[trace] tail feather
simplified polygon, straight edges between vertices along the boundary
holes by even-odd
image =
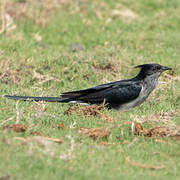
[[[3,97],[5,97],[9,99],[17,100],[28,101],[39,101],[54,102],[59,102],[63,103],[63,102],[65,103],[70,102],[73,100],[69,98],[50,97],[42,97],[26,96],[14,96],[6,95]]]

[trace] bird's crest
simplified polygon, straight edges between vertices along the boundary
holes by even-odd
[[[143,64],[141,65],[135,66],[135,68],[142,68],[149,67],[154,65],[156,64]]]
[[[153,63],[155,64],[151,63],[153,64],[144,64],[136,66],[134,67],[137,68],[141,68],[142,70],[142,68],[146,69],[157,68],[158,69],[159,67],[159,69],[163,67],[164,66],[159,65],[161,64],[157,64]]]

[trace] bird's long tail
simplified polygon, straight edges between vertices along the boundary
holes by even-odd
[[[42,97],[26,96],[17,96],[5,95],[4,97],[8,98],[9,99],[17,100],[28,101],[37,101],[35,102],[39,101],[54,102],[56,102],[67,103],[72,101],[72,99],[68,98],[50,97]]]

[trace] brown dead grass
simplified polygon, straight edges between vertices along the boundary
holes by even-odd
[[[168,81],[180,81],[180,76],[174,73],[176,72],[172,70],[173,71],[171,71],[168,73],[164,73],[163,78],[163,80]]]
[[[22,124],[14,124],[10,125],[7,125],[3,127],[4,130],[8,130],[16,132],[25,132],[26,131],[28,127]]]
[[[22,78],[28,75],[30,75],[30,73],[28,69],[30,67],[25,67],[22,62],[21,64],[20,62],[19,66],[14,69],[13,70],[9,61],[6,61],[0,60],[0,82],[6,84],[14,84],[19,85],[21,82]],[[23,67],[25,68],[22,68]]]
[[[47,25],[47,24],[51,18],[55,13],[58,9],[62,8],[66,8],[64,7],[70,2],[63,0],[52,0],[54,1],[48,0],[39,1],[33,0],[27,0],[23,2],[17,1],[8,0],[6,3],[5,8],[5,12],[6,12],[14,19],[22,19],[26,18],[31,20],[38,24],[40,24],[44,26]]]
[[[115,8],[112,12],[112,17],[117,17],[126,18],[130,20],[136,19],[137,17],[137,15],[131,10],[126,8],[124,9],[120,9],[122,10],[116,9]]]
[[[33,104],[33,108],[38,112],[43,113],[41,112],[46,112],[47,108],[46,106],[48,105],[46,103],[42,101],[36,102],[34,100]]]
[[[38,131],[32,131],[30,134],[37,136],[42,136],[42,133]]]
[[[16,85],[20,84],[21,79],[21,75],[20,77],[17,72],[12,72],[8,70],[6,72],[0,73],[0,79],[1,83],[6,84],[18,84]]]
[[[131,9],[130,9],[122,4],[120,3],[118,3],[115,8],[116,9],[113,9],[110,17],[114,19],[114,18],[118,18],[122,20],[127,23],[131,23],[132,22],[138,18],[138,14],[136,13]]]
[[[11,131],[19,133],[24,132],[28,130],[29,131],[31,135],[39,136],[43,136],[43,134],[42,133],[38,131],[34,131],[33,128],[29,128],[29,126],[22,124],[18,123],[18,124],[5,125],[3,128],[4,130]]]
[[[58,126],[59,129],[64,129],[65,127],[66,126],[62,123],[61,122]]]
[[[121,66],[118,60],[114,57],[111,58],[113,59],[109,60],[111,61],[107,63],[101,62],[102,63],[97,63],[97,61],[94,61],[93,64],[94,69],[97,74],[106,73],[110,73],[112,76],[117,77],[119,78],[120,74],[120,70],[122,68],[120,68]]]
[[[57,143],[61,144],[65,141],[63,139],[59,138],[54,138],[43,136],[34,136],[32,137],[28,137],[24,138],[20,137],[14,137],[14,139],[20,140],[24,142],[26,144],[33,145],[31,144],[35,142],[40,143],[38,144],[45,146],[43,145],[48,145],[50,143]]]
[[[163,137],[168,136],[175,137],[173,136],[178,136],[180,135],[179,133],[180,129],[179,127],[173,128],[164,127],[158,126],[160,127],[155,127],[148,129],[144,129],[141,123],[137,123],[136,121],[135,125],[135,129],[134,134],[137,135],[141,135],[151,137],[158,136]]]
[[[67,127],[63,124],[65,123],[60,122],[62,123],[57,124],[59,125],[54,125],[53,128],[61,130],[67,129]]]
[[[105,110],[105,108],[104,104],[101,105],[97,106],[99,105],[84,106],[85,107],[81,106],[78,106],[80,105],[69,107],[64,113],[64,114],[71,115],[72,115],[73,111],[74,112],[79,115],[82,115],[83,112],[83,115],[88,116],[97,116],[97,114],[98,114],[100,110]]]
[[[113,123],[114,121],[113,117],[110,116],[110,115],[102,113],[101,110],[105,110],[105,105],[103,104],[99,105],[97,105],[85,106],[85,107],[77,105],[78,106],[73,106],[68,108],[64,113],[64,114],[71,115],[74,111],[77,115],[81,116],[85,116],[87,117],[94,116],[98,117],[102,119],[106,122]]]
[[[105,146],[116,145],[116,143],[110,143],[105,141],[101,141],[99,144],[103,146]]]
[[[101,128],[81,128],[79,129],[79,133],[80,133],[86,136],[90,137],[94,139],[101,139],[106,137],[109,136],[110,132],[105,129]]]
[[[158,170],[163,169],[167,166],[163,165],[146,165],[136,162],[131,161],[129,155],[126,159],[126,163],[132,166],[134,166],[146,169],[153,169]]]
[[[148,116],[136,117],[138,116],[132,117],[132,118],[135,123],[135,130],[134,134],[139,135],[141,135],[151,137],[158,136],[163,137],[167,136],[174,137],[179,137],[180,135],[180,127],[179,127],[174,123],[173,118],[180,115],[180,110],[178,109],[173,111],[167,112],[162,111]],[[152,128],[148,129],[144,129],[142,125],[143,122],[147,122],[152,125]],[[157,126],[158,123],[163,124],[163,126]]]
[[[34,70],[33,69],[33,74],[32,78],[35,80],[38,80],[38,84],[37,82],[34,86],[43,84],[49,81],[56,81],[61,82],[61,80],[48,75],[44,75]]]
[[[31,140],[32,139],[36,140],[40,142],[45,141],[50,141],[56,143],[60,143],[60,144],[64,142],[64,140],[60,138],[53,138],[49,137],[37,136],[33,136],[35,137],[27,138]]]
[[[11,140],[11,144],[14,143],[16,143],[17,146],[17,140],[20,141],[21,145],[26,145],[28,147],[29,151],[30,154],[34,154],[34,151],[32,150],[37,150],[42,153],[46,154],[50,156],[55,156],[57,154],[58,144],[62,144],[64,141],[63,139],[59,138],[55,138],[40,136],[35,136],[31,137],[25,137],[27,138],[19,137],[15,137]]]
[[[36,142],[43,144],[47,142],[49,142],[60,143],[60,144],[64,142],[64,140],[60,138],[54,138],[43,136],[32,136],[34,137],[29,137],[23,138],[19,137],[15,137],[15,139],[22,140],[28,144],[29,143],[33,141]]]
[[[58,129],[66,129],[65,125],[63,125],[65,124],[61,122],[60,124],[56,126]]]
[[[61,82],[61,80],[52,76],[48,75],[44,75],[36,71],[32,66],[25,63],[25,59],[19,59],[18,62],[18,64],[16,64],[16,67],[13,67],[11,63],[7,60],[8,61],[0,60],[0,82],[6,84],[14,84],[19,85],[24,77],[28,76],[29,77],[36,81],[38,81],[33,85],[36,86],[41,85],[49,81],[56,81]]]
[[[16,24],[15,24],[13,19],[8,13],[4,12],[4,7],[2,7],[0,19],[0,34],[5,33],[7,34],[8,33],[15,29],[16,29]]]
[[[178,109],[176,110],[175,110],[167,112],[163,111],[155,113],[151,115],[138,117],[139,116],[131,116],[132,120],[136,122],[143,123],[143,122],[147,122],[153,125],[153,126],[157,124],[158,123],[163,123],[165,126],[170,127],[174,127],[176,126],[174,122],[173,123],[173,118],[180,115],[180,110]]]

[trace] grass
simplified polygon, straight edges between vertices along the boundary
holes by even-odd
[[[130,131],[130,126],[127,122],[137,119],[150,119],[142,125],[146,127],[165,125],[179,125],[180,115],[179,111],[180,103],[180,57],[179,53],[180,43],[180,36],[179,32],[180,26],[180,2],[175,0],[147,0],[89,1],[52,1],[9,0],[0,3],[3,11],[0,21],[3,29],[3,20],[9,21],[4,14],[8,14],[12,21],[10,27],[4,26],[4,30],[0,35],[0,81],[1,85],[0,92],[1,97],[0,104],[0,160],[0,179],[93,179],[180,179],[180,161],[179,154],[180,142],[177,138],[163,137],[156,137],[152,138],[140,136],[133,136]],[[66,104],[50,103],[17,102],[3,98],[3,94],[58,96],[65,91],[81,89],[112,81],[133,77],[138,71],[132,67],[144,63],[158,63],[172,67],[174,71],[164,73],[157,88],[144,104],[128,112],[121,113],[106,110],[102,112],[114,118],[114,123],[105,122],[101,117],[78,115],[74,112],[71,116],[63,113],[70,107]],[[77,132],[81,127],[88,128],[103,128],[109,131],[110,135],[103,139],[94,140]],[[23,139],[33,137],[32,132],[40,132],[44,136],[63,139],[64,143],[60,144],[44,142],[38,142]],[[27,131],[19,133],[4,130],[4,126],[18,123],[28,126]],[[76,48],[76,43],[84,49],[73,52],[71,48]],[[64,124],[65,128],[56,128],[60,123]],[[10,29],[14,24],[16,29]],[[162,164],[164,168],[158,169]],[[151,168],[148,166],[156,166]]]

